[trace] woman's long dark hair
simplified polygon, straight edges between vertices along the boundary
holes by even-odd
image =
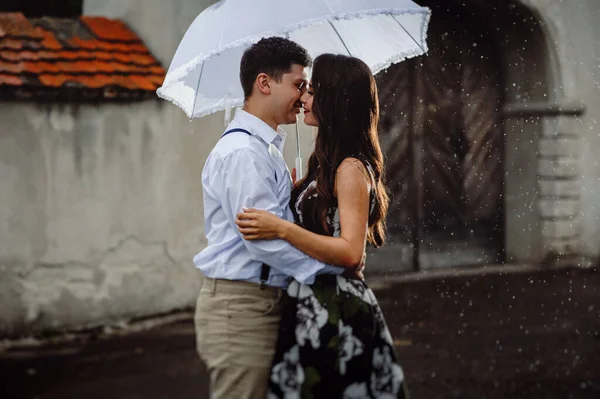
[[[305,222],[320,229],[319,233],[330,235],[334,234],[326,222],[329,209],[337,205],[334,190],[336,171],[345,158],[354,157],[371,167],[373,174],[372,200],[374,201],[374,210],[369,214],[367,240],[376,247],[381,246],[385,239],[385,220],[389,203],[389,198],[383,181],[384,171],[384,163],[378,137],[379,106],[376,82],[368,66],[359,59],[342,55],[324,54],[317,57],[314,62],[312,75],[313,105],[311,110],[319,124],[314,151],[309,158],[307,176],[295,186],[291,198],[297,198],[303,188],[306,179],[316,179],[316,201],[304,201],[301,209]]]

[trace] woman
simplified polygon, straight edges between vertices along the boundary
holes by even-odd
[[[383,158],[377,135],[379,112],[376,83],[368,66],[359,59],[340,55],[325,54],[315,58],[311,83],[303,97],[306,124],[317,127],[315,149],[309,160],[307,175],[294,186],[291,198],[291,206],[297,224],[287,222],[268,212],[250,209],[238,215],[237,224],[244,238],[248,240],[281,238],[320,261],[347,268],[343,276],[319,275],[312,286],[302,285],[294,281],[290,283],[269,384],[269,398],[289,397],[366,398],[406,398],[402,371],[395,358],[393,342],[379,306],[372,292],[362,280],[347,278],[361,273],[357,269],[362,261],[367,241],[377,247],[384,243],[384,223],[389,201],[383,182]]]

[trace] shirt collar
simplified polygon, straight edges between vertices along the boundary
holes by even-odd
[[[288,134],[280,127],[278,127],[277,131],[273,130],[269,125],[259,118],[241,109],[237,109],[235,115],[234,120],[249,130],[252,134],[257,136],[262,139],[266,143],[275,145],[281,152]]]

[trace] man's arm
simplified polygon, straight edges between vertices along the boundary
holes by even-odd
[[[235,221],[236,215],[245,208],[251,208],[261,209],[272,213],[279,217],[284,219],[284,210],[280,204],[274,189],[277,185],[274,172],[269,162],[250,148],[243,148],[234,151],[224,158],[220,175],[222,192],[223,208],[229,222],[234,230],[239,232]],[[284,240],[277,239],[273,240],[243,241],[250,254],[251,259],[264,263],[281,272],[294,278],[301,283],[312,283],[316,274],[341,274],[343,269],[331,266],[316,260],[303,253]]]

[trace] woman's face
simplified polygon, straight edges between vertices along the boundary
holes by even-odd
[[[301,100],[303,104],[304,110],[304,123],[309,126],[318,127],[318,123],[312,111],[313,104],[314,92],[312,88],[312,80],[308,86],[304,94],[302,95]]]

